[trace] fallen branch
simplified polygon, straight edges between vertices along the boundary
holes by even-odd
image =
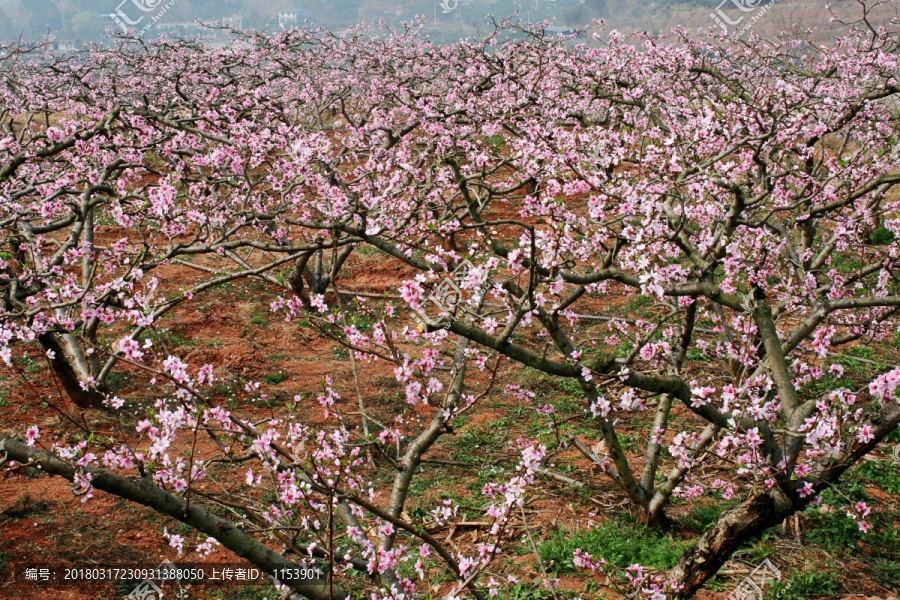
[[[225,547],[272,576],[280,569],[300,568],[229,522],[219,518],[195,503],[189,508],[182,497],[168,492],[156,486],[148,479],[122,476],[105,470],[87,467],[83,470],[89,474],[92,487],[150,508],[160,513],[178,520],[201,532],[213,537]],[[0,434],[0,451],[6,455],[6,460],[15,461],[74,482],[75,468],[47,452],[33,449],[7,435]],[[311,600],[344,600],[349,597],[342,587],[335,586],[330,590],[329,581],[320,579],[309,582],[286,581],[282,582],[296,593]]]

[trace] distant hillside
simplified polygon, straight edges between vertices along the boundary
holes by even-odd
[[[278,30],[278,11],[301,8],[311,21],[334,30],[341,30],[361,22],[376,23],[381,20],[395,29],[421,15],[430,21],[424,30],[437,42],[452,42],[475,33],[488,25],[487,15],[510,16],[518,10],[519,17],[530,22],[549,20],[557,26],[599,29],[591,24],[594,19],[603,18],[603,30],[666,32],[678,24],[690,29],[726,27],[729,32],[743,29],[743,34],[771,35],[796,23],[816,30],[820,42],[830,43],[835,28],[822,0],[657,0],[653,2],[637,2],[625,0],[452,0],[255,0],[178,0],[161,19],[161,23],[197,20],[217,20],[240,14],[245,28]],[[27,36],[43,36],[49,27],[57,39],[96,40],[112,22],[102,16],[116,10],[122,0],[98,3],[94,0],[0,0],[0,39],[9,40],[24,31]],[[837,0],[831,7],[843,20],[859,18],[860,5],[850,0]],[[879,20],[897,13],[897,2],[890,1],[873,11],[873,20]],[[121,3],[122,10],[136,12],[133,19],[141,15],[129,2]]]

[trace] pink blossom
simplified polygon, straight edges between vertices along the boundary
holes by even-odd
[[[805,498],[814,493],[814,488],[812,482],[805,482],[801,488],[798,493],[801,498]]]
[[[874,434],[872,432],[872,428],[870,424],[866,423],[860,427],[858,433],[857,438],[860,442],[864,444],[869,442],[875,438]]]
[[[26,445],[29,447],[33,447],[37,439],[41,437],[37,426],[33,425],[27,429],[26,434]]]

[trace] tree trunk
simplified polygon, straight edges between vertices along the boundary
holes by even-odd
[[[654,510],[649,506],[642,506],[639,511],[639,519],[642,524],[652,529],[663,531],[668,531],[673,527],[674,523],[672,519],[668,516],[663,508]]]
[[[736,550],[762,533],[808,505],[829,485],[838,481],[845,471],[855,464],[900,425],[900,405],[894,399],[885,403],[884,407],[866,422],[871,426],[872,439],[865,443],[857,443],[846,448],[846,453],[833,463],[830,457],[825,465],[820,464],[816,470],[818,481],[812,493],[803,498],[797,493],[801,486],[801,481],[789,481],[787,493],[777,486],[766,492],[752,496],[736,507],[723,513],[712,527],[690,548],[683,554],[677,566],[670,572],[670,576],[684,585],[679,598],[691,598],[709,578],[713,576]]]
[[[805,505],[805,502],[791,503],[788,499],[777,492],[770,491],[752,496],[738,506],[723,513],[715,524],[690,548],[685,552],[671,575],[685,586],[679,594],[680,598],[691,598],[707,580],[714,576],[731,555],[744,544],[758,536],[767,529],[776,525]],[[777,499],[776,494],[782,497]]]
[[[84,409],[89,408],[105,409],[103,402],[104,398],[102,394],[92,389],[86,390],[82,388],[82,383],[77,376],[73,368],[66,359],[65,353],[53,334],[45,333],[38,336],[38,340],[44,348],[53,352],[54,358],[50,360],[50,365],[64,391],[77,406]]]

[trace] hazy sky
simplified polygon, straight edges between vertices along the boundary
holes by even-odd
[[[95,39],[107,26],[114,25],[113,20],[102,15],[116,14],[119,22],[133,24],[137,30],[151,21],[170,24],[184,21],[221,19],[237,14],[241,15],[244,28],[279,28],[278,11],[289,9],[303,9],[303,17],[331,28],[343,28],[362,22],[377,22],[380,18],[394,26],[423,14],[442,30],[461,31],[484,23],[486,15],[509,16],[519,10],[522,17],[528,20],[554,19],[559,25],[584,27],[597,17],[610,17],[614,13],[623,14],[624,0],[281,0],[174,0],[174,4],[167,8],[169,0],[0,0],[0,36],[5,37],[24,31],[34,36],[43,35],[49,25],[59,39]],[[713,0],[687,0],[703,4]],[[664,3],[676,0],[655,0]]]
[[[280,10],[300,9],[311,22],[333,29],[343,29],[361,22],[374,23],[381,19],[394,28],[423,14],[429,21],[424,31],[436,41],[454,41],[475,33],[477,27],[485,27],[487,13],[505,18],[518,10],[522,19],[532,21],[551,19],[556,25],[581,28],[590,26],[593,19],[604,18],[606,30],[668,32],[674,25],[685,25],[688,29],[718,27],[711,14],[719,11],[730,20],[745,19],[744,26],[754,17],[733,6],[734,0],[673,0],[175,0],[171,8],[166,5],[174,0],[0,0],[0,40],[16,39],[24,30],[26,37],[42,37],[49,27],[57,39],[86,41],[98,39],[107,28],[134,23],[134,29],[146,28],[145,36],[153,38],[160,28],[156,26],[146,27],[148,23],[171,24],[198,20],[217,20],[240,14],[243,28],[278,30]],[[753,31],[760,35],[772,33],[797,24],[820,30],[824,41],[834,38],[824,0],[762,0],[759,5],[760,17],[754,20]],[[837,2],[831,7],[846,14],[860,7],[854,2]],[[888,0],[880,9],[895,11],[900,0]],[[103,15],[117,14],[115,20]]]

